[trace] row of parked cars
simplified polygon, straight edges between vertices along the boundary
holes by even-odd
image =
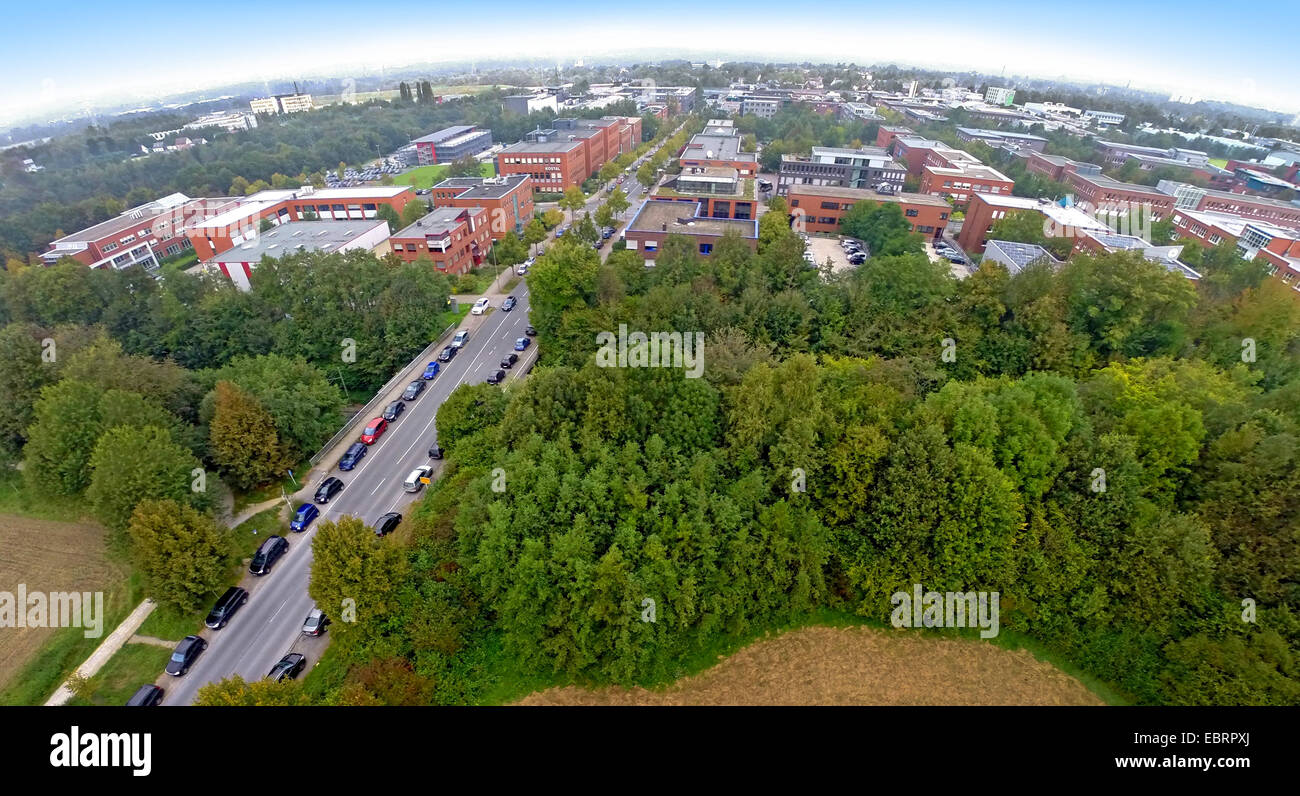
[[[940,238],[934,245],[937,253],[952,263],[959,265],[965,265],[968,261],[961,252]]]
[[[866,251],[862,244],[858,241],[852,238],[843,240],[840,244],[846,255],[850,264],[855,265],[859,265],[865,262],[867,255]]]

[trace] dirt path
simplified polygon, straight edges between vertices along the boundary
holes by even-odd
[[[589,690],[573,687],[550,689],[527,696],[520,705],[1103,705],[1082,683],[1022,650],[1009,651],[985,642],[937,638],[904,631],[888,631],[862,627],[840,628],[810,627],[756,642],[697,675],[679,680],[663,690],[608,688]]]
[[[87,660],[73,673],[83,678],[93,677],[124,644],[132,637],[154,609],[156,603],[147,599],[136,607],[130,615],[101,643]],[[74,694],[66,681],[46,702],[46,706],[64,705]]]

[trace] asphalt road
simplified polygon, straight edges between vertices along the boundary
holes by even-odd
[[[307,592],[311,561],[311,543],[317,526],[325,520],[352,514],[371,524],[388,511],[401,512],[422,494],[403,491],[404,478],[418,465],[431,464],[440,469],[441,462],[428,459],[427,451],[436,438],[435,421],[437,409],[460,383],[481,383],[498,370],[500,360],[513,351],[514,340],[524,336],[528,324],[529,296],[526,283],[521,281],[512,292],[519,302],[512,311],[502,312],[497,301],[485,316],[468,316],[460,328],[471,330],[466,347],[437,375],[370,449],[353,471],[339,472],[335,466],[318,480],[331,475],[341,478],[346,486],[330,503],[321,506],[321,515],[305,533],[288,533],[289,550],[265,577],[245,577],[243,585],[251,591],[249,600],[223,629],[202,631],[210,645],[186,675],[157,681],[166,689],[163,705],[189,705],[202,685],[236,674],[249,681],[263,678],[284,654],[297,651],[306,655],[308,667],[315,666],[328,642],[325,638],[303,637],[300,626],[314,605]],[[509,378],[519,378],[536,358],[536,338],[508,373]],[[324,606],[326,614],[336,621],[337,607]]]

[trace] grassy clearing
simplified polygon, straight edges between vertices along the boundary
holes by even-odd
[[[137,631],[139,635],[151,636],[170,641],[179,641],[187,635],[198,633],[209,610],[205,606],[188,613],[183,613],[171,606],[158,605]]]
[[[91,513],[89,509],[79,497],[37,495],[31,491],[19,472],[7,469],[0,473],[0,513],[35,519],[62,522],[92,522]]]
[[[128,643],[119,650],[89,682],[89,694],[74,696],[67,704],[77,706],[112,705],[124,705],[140,686],[154,682],[165,667],[172,650],[148,644]]]
[[[296,483],[286,472],[280,480],[254,489],[245,493],[232,490],[234,497],[233,514],[237,515],[246,508],[272,499],[281,498],[283,493],[294,494],[301,486],[301,481]],[[299,478],[310,469],[310,461],[305,459],[289,468]]]
[[[232,532],[237,556],[241,559],[250,559],[260,544],[270,535],[278,534],[284,536],[290,535],[287,519],[282,519],[281,514],[285,507],[283,502],[255,515],[234,528]]]
[[[437,182],[441,181],[451,164],[434,164],[430,165],[419,166],[394,177],[394,185],[409,185],[418,189],[430,188]],[[495,168],[493,163],[489,162],[480,164],[480,174],[484,177],[491,177],[495,175]]]

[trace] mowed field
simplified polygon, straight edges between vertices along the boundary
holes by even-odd
[[[394,177],[394,185],[409,185],[417,189],[430,188],[434,184],[441,181],[444,174],[450,169],[450,164],[433,164],[414,168]],[[480,164],[480,176],[489,177],[495,176],[495,167],[493,163],[489,162]]]
[[[50,521],[0,513],[0,591],[16,594],[19,584],[26,584],[27,591],[111,591],[125,579],[125,571],[108,560],[105,549],[104,530],[97,524]],[[0,628],[0,691],[4,690],[15,673],[31,661],[40,649],[58,630],[47,628]],[[103,631],[105,635],[113,629],[106,626]],[[104,611],[109,610],[107,593]]]
[[[661,690],[610,688],[591,690],[574,687],[554,688],[531,694],[517,704],[529,705],[1101,705],[1105,703],[1075,679],[1023,650],[1006,650],[986,642],[864,627],[807,627],[753,643],[697,675],[680,680]]]

